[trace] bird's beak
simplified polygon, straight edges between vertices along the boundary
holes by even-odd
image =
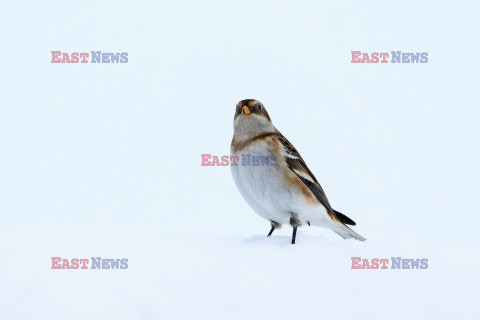
[[[244,106],[242,109],[242,113],[243,115],[247,115],[251,113],[250,108],[248,106]]]

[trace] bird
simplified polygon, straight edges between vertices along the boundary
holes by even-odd
[[[236,187],[251,208],[261,217],[269,221],[271,225],[267,238],[277,229],[281,229],[283,224],[288,224],[293,228],[291,243],[295,245],[297,229],[305,225],[323,227],[331,230],[344,239],[352,238],[361,241],[367,240],[346,225],[356,226],[355,222],[344,214],[333,209],[323,189],[297,150],[273,124],[265,106],[260,102],[254,99],[240,100],[236,106],[233,124],[234,130],[230,153],[231,158],[236,156],[239,161],[236,165],[231,165],[231,171]],[[253,159],[262,159],[262,161],[250,161]]]

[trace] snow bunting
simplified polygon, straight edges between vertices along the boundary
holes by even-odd
[[[352,238],[362,241],[366,240],[346,225],[355,225],[354,221],[332,208],[322,188],[296,149],[274,126],[263,104],[253,99],[247,99],[239,102],[236,106],[236,112],[234,118],[234,133],[231,145],[231,155],[240,158],[250,155],[248,159],[255,157],[262,159],[276,159],[275,165],[253,164],[246,165],[240,161],[237,166],[231,166],[231,170],[236,186],[251,208],[261,217],[270,221],[271,229],[267,236],[271,235],[275,229],[281,229],[283,224],[289,224],[293,227],[292,245],[295,241],[297,228],[306,224],[323,227],[330,229],[345,239]]]

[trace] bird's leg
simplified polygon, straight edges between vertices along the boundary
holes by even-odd
[[[293,227],[292,241],[291,244],[295,244],[296,235],[297,229],[297,227]]]
[[[302,225],[301,224],[301,222],[298,218],[298,214],[291,212],[290,225],[291,225],[293,229],[292,240],[291,244],[295,244],[296,235],[298,226]]]
[[[275,229],[276,228],[272,225],[271,229],[267,236],[268,237],[270,237]]]
[[[282,226],[278,223],[274,221],[270,220],[271,224],[271,229],[267,236],[268,237],[270,237],[275,229],[280,229],[281,227]]]

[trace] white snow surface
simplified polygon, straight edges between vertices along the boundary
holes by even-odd
[[[326,236],[300,232],[295,246],[289,245],[289,235],[277,235],[266,239],[265,234],[243,235],[187,235],[161,236],[161,230],[117,230],[107,228],[103,230],[85,229],[49,230],[44,233],[17,230],[17,238],[2,236],[2,243],[8,243],[8,251],[2,253],[1,282],[2,319],[58,319],[66,317],[70,319],[157,319],[161,318],[198,319],[289,319],[293,318],[316,319],[321,316],[338,319],[363,318],[416,319],[432,319],[473,318],[476,312],[473,307],[476,303],[479,284],[476,267],[479,262],[478,251],[448,247],[437,248],[404,240],[400,242],[372,239],[364,243],[332,239]],[[129,268],[125,270],[50,270],[50,256],[77,257],[90,257],[90,255],[105,257],[129,257]],[[399,256],[406,258],[429,258],[429,268],[424,270],[351,270],[351,256],[387,258]]]

